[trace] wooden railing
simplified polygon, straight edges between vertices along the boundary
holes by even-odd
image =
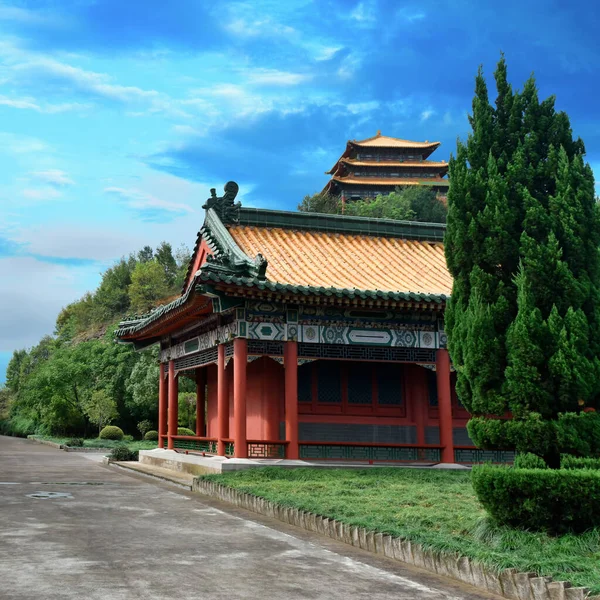
[[[412,462],[418,461],[435,462],[440,462],[442,446],[426,444],[403,444],[356,442],[308,441],[300,441],[299,446],[300,459],[313,460],[339,460]]]
[[[217,454],[217,445],[218,441],[217,438],[181,435],[172,436],[174,448],[178,450],[190,450],[198,452],[203,452],[209,454]]]
[[[498,463],[511,463],[514,461],[515,453],[514,451],[501,450],[485,450],[477,448],[474,446],[454,446],[454,459],[456,463],[465,464],[470,464],[487,462]]]
[[[282,459],[286,458],[286,448],[289,443],[288,441],[274,440],[247,440],[248,458],[259,458]]]

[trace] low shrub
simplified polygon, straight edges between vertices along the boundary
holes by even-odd
[[[127,446],[123,445],[116,446],[111,452],[110,455],[110,459],[117,461],[137,461],[139,454],[137,450],[136,451],[130,450]]]
[[[149,441],[158,441],[158,435],[159,437],[158,431],[152,430],[146,432],[144,436],[144,440]]]
[[[593,456],[597,457],[600,456],[600,413],[594,412],[582,412],[580,413],[566,413],[559,415],[559,419],[557,427],[557,434],[559,447],[563,453],[568,454],[587,457]]]
[[[520,453],[516,455],[514,462],[514,468],[533,469],[544,469],[548,468],[548,467],[544,460],[540,457],[535,454],[531,453]]]
[[[72,439],[68,440],[66,445],[70,447],[83,447],[84,445],[84,440],[80,438],[70,438]]]
[[[116,426],[105,426],[101,431],[99,435],[99,439],[116,440],[122,440],[124,436],[122,429]]]
[[[589,470],[522,469],[487,464],[472,468],[472,483],[477,496],[482,505],[497,524],[556,534],[571,532],[579,533],[600,525],[600,512],[597,507],[600,502],[600,472]]]
[[[132,435],[124,435],[122,439],[123,439],[124,442],[130,442],[134,441],[134,436]]]
[[[600,459],[596,458],[586,458],[578,457],[570,455],[563,455],[561,458],[561,468],[566,469],[593,469],[600,470]]]
[[[147,432],[152,430],[153,429],[153,425],[151,421],[149,420],[143,420],[137,424],[137,428],[141,435],[144,439]]]
[[[177,435],[188,436],[196,436],[195,432],[190,429],[183,427],[178,427],[177,434]]]
[[[562,413],[554,420],[545,420],[540,414],[532,412],[525,416],[507,420],[482,417],[473,417],[467,424],[469,435],[477,447],[493,450],[503,450],[514,449],[518,452],[533,452],[539,456],[554,455],[561,453],[583,456],[600,457],[600,412]]]

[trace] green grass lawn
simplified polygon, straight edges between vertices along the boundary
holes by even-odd
[[[140,450],[150,450],[157,447],[157,441],[151,441],[138,440],[134,441],[127,441],[105,440],[97,438],[84,439],[84,448],[113,448],[120,445],[126,445],[131,451]],[[67,444],[71,437],[38,436],[35,437],[61,444]]]
[[[552,575],[555,579],[570,581],[573,585],[589,587],[594,593],[600,593],[600,529],[595,529],[581,535],[565,535],[558,537],[495,526],[488,520],[472,489],[469,472],[382,468],[365,470],[339,469],[295,469],[263,468],[202,477],[284,505],[312,512],[350,524],[420,542],[426,548],[457,553],[480,561],[499,570],[512,567],[520,571],[534,571],[540,575]]]

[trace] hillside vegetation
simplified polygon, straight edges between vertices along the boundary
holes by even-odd
[[[54,335],[43,337],[35,347],[15,351],[7,368],[5,388],[0,389],[0,432],[16,435],[38,434],[95,435],[100,425],[108,421],[120,426],[129,433],[137,434],[137,423],[147,420],[156,423],[158,384],[157,348],[136,353],[131,346],[114,342],[114,331],[119,321],[130,313],[146,313],[155,306],[169,301],[180,292],[190,258],[188,249],[183,247],[174,254],[170,244],[164,242],[155,250],[147,246],[135,254],[124,257],[105,271],[97,289],[65,307],[58,315]],[[190,391],[182,381],[182,392]]]

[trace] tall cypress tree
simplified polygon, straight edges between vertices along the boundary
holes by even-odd
[[[585,150],[581,139],[574,139],[567,114],[555,110],[553,96],[540,102],[533,76],[526,83],[522,91],[514,91],[507,80],[506,62],[503,55],[494,74],[497,91],[495,106],[491,104],[481,68],[477,75],[470,123],[472,130],[465,143],[458,142],[456,156],[450,159],[449,170],[450,179],[446,258],[455,283],[446,313],[446,328],[451,356],[457,371],[457,394],[474,417],[468,427],[475,444],[485,447],[517,445],[513,431],[527,432],[527,423],[555,422],[563,411],[577,412],[594,403],[600,389],[600,287],[600,217],[595,199],[593,173],[583,159]],[[509,410],[518,424],[506,426],[506,435],[498,436],[498,423],[485,423],[488,416],[506,414]],[[539,451],[551,463],[555,463],[560,449],[550,433]]]

